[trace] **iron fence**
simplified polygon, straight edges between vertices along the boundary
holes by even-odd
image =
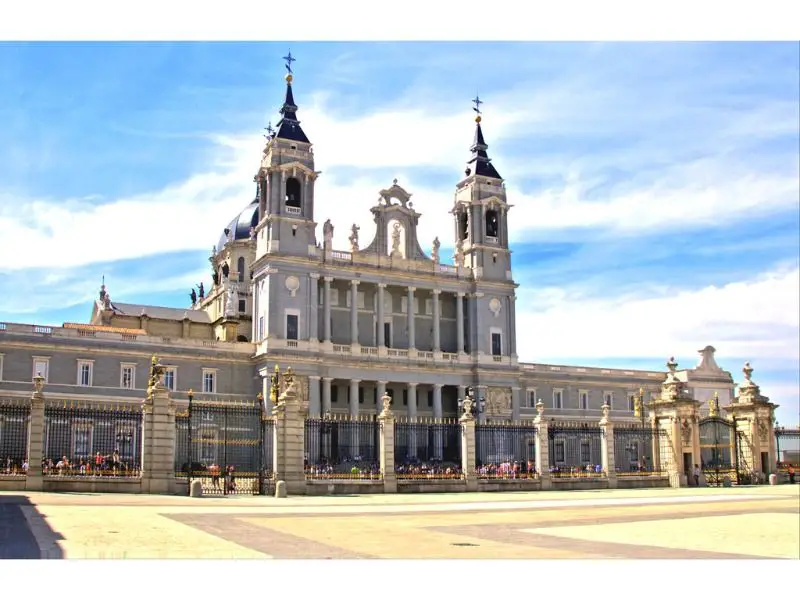
[[[602,446],[601,442],[603,431],[599,426],[577,423],[552,423],[548,429],[549,459],[549,469],[552,477],[597,477],[604,476],[601,455]]]
[[[24,476],[27,468],[28,425],[30,416],[30,406],[25,402],[5,399],[0,402],[0,474]]]
[[[396,476],[400,479],[461,479],[463,476],[461,468],[461,446],[462,426],[456,419],[412,419],[404,421],[400,420],[395,422],[395,438],[394,451]]]
[[[310,418],[305,420],[305,479],[342,479],[381,480],[379,451],[380,447],[380,433],[379,424],[374,415],[353,418],[348,415],[328,415],[321,418]]]
[[[779,427],[775,429],[775,435],[777,458],[777,465],[778,471],[787,473],[791,470],[791,479],[793,484],[796,479],[796,473],[800,467],[800,429],[790,429]]]
[[[100,404],[66,403],[45,405],[44,414],[44,441],[42,471],[44,476],[91,476],[136,477],[140,475],[142,447],[142,413],[139,405],[123,404]]]
[[[175,463],[175,473],[177,477],[200,480],[204,495],[259,494],[263,492],[264,480],[268,477],[264,462],[266,456],[265,439],[268,429],[263,418],[262,402],[255,400],[251,402],[239,403],[194,401],[187,410],[176,414]]]
[[[662,443],[661,438],[667,436],[663,430],[645,425],[644,426],[638,425],[617,425],[614,429],[614,457],[615,469],[617,477],[640,476],[664,476],[666,473],[661,464],[659,453]]]
[[[476,444],[476,473],[479,479],[515,479],[536,477],[535,461],[538,429],[532,424],[508,423],[478,423],[475,428]]]

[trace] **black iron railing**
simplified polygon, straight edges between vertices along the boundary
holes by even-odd
[[[615,425],[614,430],[614,456],[615,470],[618,477],[637,476],[662,476],[666,474],[659,460],[659,453],[662,443],[662,438],[667,435],[662,429],[638,425]]]
[[[601,456],[602,446],[601,442],[603,433],[601,427],[577,423],[553,423],[548,429],[549,459],[549,468],[551,476],[556,478],[565,477],[599,477],[605,475],[602,466],[603,462]]]
[[[476,442],[476,475],[482,479],[511,479],[534,478],[538,475],[535,468],[536,455],[537,431],[536,425],[507,422],[477,423],[475,428]]]
[[[0,474],[5,475],[23,476],[27,467],[28,426],[30,415],[30,407],[28,403],[9,399],[1,399],[0,404]]]
[[[461,466],[462,462],[461,449],[462,426],[454,419],[410,419],[396,421],[394,447],[395,469],[397,478],[403,480],[428,479],[461,479],[463,475]]]
[[[305,420],[305,474],[307,479],[342,479],[381,480],[379,451],[380,447],[380,433],[379,424],[373,415],[354,418],[347,415],[327,415],[321,418],[310,418]]]
[[[42,471],[44,476],[87,476],[136,477],[140,476],[142,445],[142,413],[139,405],[125,404],[99,404],[67,403],[46,405],[44,413],[44,441]]]

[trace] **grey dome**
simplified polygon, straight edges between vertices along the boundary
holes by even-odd
[[[219,240],[217,248],[220,249],[228,242],[229,237],[226,231],[233,232],[233,240],[247,240],[250,236],[250,229],[258,224],[259,202],[258,198],[255,198],[252,202],[237,215],[227,226],[223,231]]]

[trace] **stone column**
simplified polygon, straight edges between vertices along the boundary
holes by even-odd
[[[349,410],[351,418],[356,418],[359,413],[359,385],[362,380],[352,379],[351,378],[349,391],[350,403]]]
[[[318,282],[319,278],[319,273],[313,273],[309,275],[309,321],[308,325],[309,329],[309,340],[315,343],[319,341],[318,320],[319,290]],[[254,316],[254,324],[256,320]]]
[[[464,293],[459,291],[456,295],[456,302],[457,340],[457,351],[459,355],[464,354],[464,324],[463,303]],[[463,398],[463,394],[458,397]]]
[[[331,283],[333,279],[332,277],[324,277],[324,287],[323,291],[324,313],[323,323],[324,337],[323,341],[330,343],[331,341]]]
[[[384,290],[387,284],[379,283],[377,289],[376,323],[377,331],[376,341],[379,353],[381,352],[381,349],[385,349],[386,344],[384,334]],[[383,394],[378,394],[379,401]]]
[[[283,377],[286,388],[279,398],[276,408],[275,441],[273,456],[275,463],[275,479],[285,481],[286,490],[288,494],[305,494],[304,456],[305,414],[299,397],[297,393],[297,385],[291,373],[287,372]]]
[[[511,387],[512,395],[511,401],[512,415],[512,420],[516,421],[520,420],[521,404],[521,389],[518,387]]]
[[[331,386],[333,378],[331,377],[322,377],[322,415],[329,413],[331,410]]]
[[[397,482],[395,470],[394,443],[395,431],[394,432],[395,420],[394,415],[391,409],[391,398],[388,394],[384,393],[378,398],[381,405],[381,411],[378,417],[380,432],[380,448],[379,452],[380,464],[380,469],[383,477],[384,485],[384,493],[397,493]],[[379,382],[379,387],[382,383],[385,388],[385,382]]]
[[[321,413],[320,392],[320,376],[309,376],[309,415],[312,417],[319,417]]]
[[[614,428],[609,416],[610,410],[610,406],[606,404],[602,405],[603,416],[599,422],[600,427],[602,431],[601,436],[601,466],[607,477],[609,488],[617,488],[617,482],[614,448]]]
[[[415,336],[415,317],[414,302],[415,298],[414,293],[417,288],[409,286],[407,290],[407,317],[408,339],[408,344],[409,354],[416,349]]]
[[[435,289],[432,292],[432,307],[433,329],[433,351],[437,353],[441,352],[440,343],[440,311],[439,307],[440,291],[441,290]]]
[[[386,387],[388,383],[387,381],[377,381],[376,384],[377,396],[378,402],[377,409],[379,413],[382,409],[381,400],[387,392]]]
[[[143,493],[162,494],[170,494],[175,492],[175,416],[176,408],[161,380],[147,389],[147,396],[142,405],[143,411],[143,425],[141,487]]]
[[[41,466],[45,443],[44,437],[45,433],[45,398],[43,393],[45,378],[38,373],[34,378],[34,391],[31,397],[30,417],[28,427],[28,439],[27,452],[28,469],[26,476],[26,491],[43,491],[43,474]]]
[[[350,317],[350,331],[351,345],[359,345],[358,320],[358,288],[359,280],[351,280],[351,298],[350,302],[351,306]]]
[[[462,472],[464,476],[467,491],[478,491],[478,479],[476,473],[475,421],[473,416],[465,411],[460,418],[462,434],[462,440],[461,447],[462,453],[461,462]]]
[[[417,391],[418,383],[407,383],[407,408],[408,416],[411,420],[417,417]]]
[[[439,383],[435,383],[433,386],[433,414],[437,427],[434,431],[434,457],[439,460],[441,460],[443,456],[443,431],[438,427],[441,423],[443,417],[442,398],[442,390],[443,384]]]
[[[515,311],[517,296],[513,295],[509,297],[509,313],[510,328],[508,333],[509,335],[509,351],[512,361],[517,357],[516,338],[516,309]]]

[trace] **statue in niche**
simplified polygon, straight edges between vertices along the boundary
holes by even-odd
[[[391,257],[397,257],[401,256],[400,245],[401,230],[401,226],[399,222],[395,222],[393,226],[393,230],[391,235],[392,239]]]
[[[348,239],[350,243],[351,248],[351,252],[357,252],[359,248],[359,233],[360,227],[354,223],[351,228],[351,234]]]
[[[440,242],[438,236],[433,240],[432,255],[432,260],[436,263],[438,263],[440,258],[439,253],[440,246]]]
[[[225,316],[234,316],[238,308],[238,284],[235,282],[229,282],[228,295],[225,310]]]
[[[463,241],[459,238],[456,243],[454,259],[457,267],[463,267],[464,259]]]
[[[219,284],[219,276],[217,272],[213,270],[212,275],[213,285],[216,286],[220,285]]]
[[[196,292],[193,288],[190,293],[190,298],[192,306],[194,306],[197,302],[197,294]]]
[[[325,247],[330,248],[332,244],[334,232],[334,227],[332,224],[330,219],[327,219],[323,225],[323,233],[324,243]]]
[[[201,282],[198,286],[199,294],[198,294],[200,299],[202,299],[205,297],[204,284]]]

